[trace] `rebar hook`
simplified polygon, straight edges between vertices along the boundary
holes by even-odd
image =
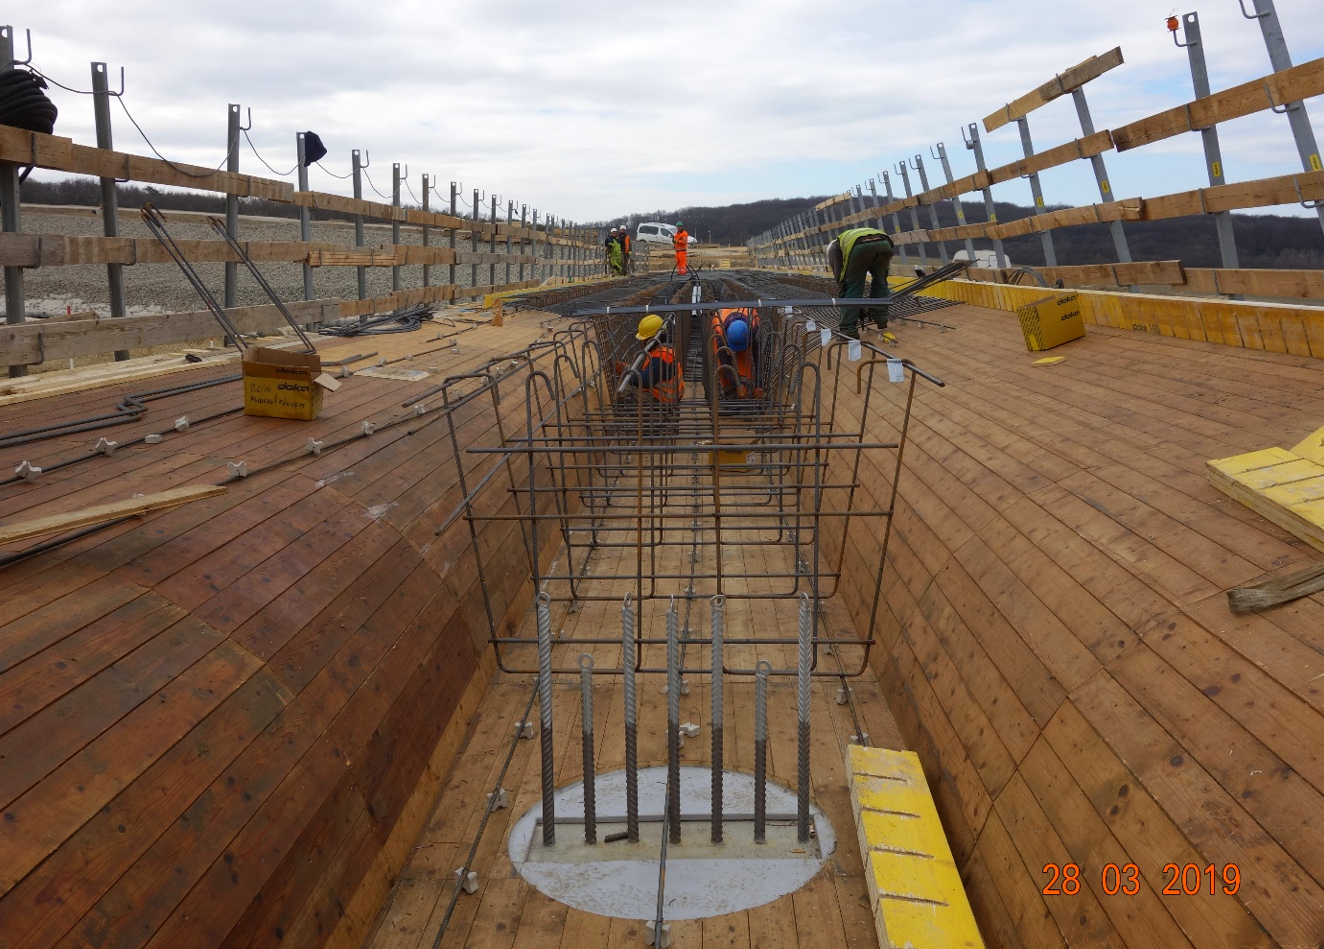
[[[251,130],[252,126],[252,122],[251,107],[248,107],[247,112],[247,125],[240,125],[238,130],[241,132]],[[238,105],[233,105],[232,108],[236,110],[242,107]]]
[[[922,164],[922,155],[918,154],[914,156],[914,158],[912,167],[917,171],[921,170]]]
[[[935,160],[941,160],[945,155],[945,143],[941,142],[936,144],[937,152],[934,152],[934,146],[930,146],[929,151],[930,149],[931,157]]]
[[[1293,181],[1295,189],[1298,195],[1299,203],[1303,208],[1310,209],[1316,209],[1324,205],[1324,201],[1316,199],[1307,201],[1304,196],[1299,183],[1299,179],[1294,177]]]
[[[1267,80],[1263,84],[1268,99],[1270,103],[1270,110],[1276,114],[1285,114],[1293,110],[1293,106],[1290,102],[1280,106],[1274,104],[1274,96]]]
[[[1185,48],[1198,45],[1196,42],[1179,42],[1177,39],[1177,29],[1171,29],[1171,34],[1174,44],[1178,48]],[[1193,20],[1197,15],[1193,13],[1182,16],[1183,23]]]
[[[1248,14],[1245,9],[1243,0],[1238,0],[1239,7],[1243,16],[1247,19],[1255,20],[1267,17],[1271,11],[1266,11],[1262,13]]]
[[[31,32],[29,28],[25,30],[26,37],[27,53],[27,57],[22,60],[12,60],[5,66],[18,66],[27,65],[31,63],[33,56],[32,51]],[[0,32],[0,36],[4,35],[5,31],[12,31],[12,26],[5,26]],[[10,36],[12,40],[12,32]]]
[[[121,76],[121,87],[118,92],[110,91],[108,90],[107,94],[112,97],[122,97],[125,90],[125,67],[121,66],[120,70]],[[103,69],[105,68],[105,64],[101,63],[95,64]]]
[[[965,127],[961,129],[962,138],[966,148],[973,150],[978,142],[977,123],[970,123],[968,127],[970,134],[968,138]]]

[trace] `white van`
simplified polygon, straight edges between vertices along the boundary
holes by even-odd
[[[674,238],[677,230],[674,226],[658,222],[647,222],[638,225],[635,239],[636,243],[662,244],[668,247],[674,246]],[[698,242],[695,237],[689,236],[688,244],[694,244]]]

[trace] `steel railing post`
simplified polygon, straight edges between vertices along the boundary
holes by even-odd
[[[228,172],[239,173],[240,104],[229,104],[228,109],[227,148],[226,167]],[[237,306],[237,262],[230,261],[224,264],[224,307],[229,308]],[[238,224],[238,195],[227,192],[225,202],[226,230],[237,240],[239,239]]]
[[[97,145],[98,149],[113,150],[113,142],[107,64],[95,61],[91,66],[93,98]],[[102,176],[99,181],[102,204],[103,234],[110,239],[118,236],[118,198],[115,178]],[[107,263],[110,314],[111,318],[120,318],[127,315],[122,264]],[[123,361],[130,358],[129,350],[117,350],[114,354],[115,361]]]
[[[1030,182],[1034,211],[1036,215],[1045,213],[1046,209],[1038,173],[1034,172],[1026,176]],[[1046,266],[1058,266],[1051,229],[1045,229],[1040,235]],[[1026,116],[1017,119],[1017,124],[1022,144],[1024,157],[1028,159],[1034,155],[1034,149]]]
[[[363,166],[361,162],[361,154],[359,150],[355,149],[351,152],[353,184],[353,195],[356,200],[362,200],[363,196],[362,181]],[[357,247],[365,247],[365,236],[363,214],[353,214],[355,233],[355,243]],[[357,271],[357,292],[359,301],[367,298],[366,277],[366,267],[358,266]]]
[[[937,157],[941,164],[946,182],[950,185],[954,180],[949,159],[944,143],[940,142],[936,145]],[[959,195],[951,197],[950,201],[954,210],[958,226],[963,226],[967,224],[962,203]],[[975,250],[971,237],[965,237],[964,242],[966,251],[973,266],[976,261]]]
[[[976,162],[977,170],[982,173],[987,171],[982,145],[979,135],[977,123],[969,123],[969,138],[962,134],[967,148],[973,151]],[[996,225],[997,219],[995,206],[990,185],[985,185],[981,190],[984,199],[987,221]],[[993,243],[998,269],[1006,268],[1007,263],[1002,240],[994,238]]]
[[[305,133],[296,133],[297,178],[298,190],[305,193],[310,190],[306,153]],[[300,232],[301,241],[305,243],[311,242],[311,209],[305,205],[301,205],[299,210]],[[303,296],[305,301],[314,299],[313,267],[305,260],[303,267]]]
[[[11,162],[0,162],[0,225],[5,233],[17,233],[21,230],[20,185],[18,178],[18,166]],[[26,318],[23,269],[18,267],[4,266],[5,286],[6,322],[10,324],[22,324]],[[14,67],[13,26],[0,27],[0,71],[8,71]],[[26,374],[26,367],[12,364],[9,368],[9,377],[18,377]]]

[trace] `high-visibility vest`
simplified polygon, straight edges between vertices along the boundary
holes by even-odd
[[[893,246],[890,240],[884,232],[873,228],[853,228],[842,232],[837,238],[842,256],[843,275],[850,258],[851,253],[856,243],[863,238],[881,238],[887,243],[889,250]]]
[[[688,232],[681,228],[673,237],[673,248],[677,253],[688,251]]]
[[[737,395],[742,398],[748,397],[751,393],[756,397],[761,397],[763,391],[754,384],[754,350],[755,340],[761,321],[757,314],[752,315],[737,309],[722,309],[712,319],[713,344],[714,354],[719,365],[733,365],[739,378]],[[738,314],[748,321],[750,329],[750,341],[746,349],[740,352],[730,351],[726,341],[726,332],[728,321]],[[734,362],[728,362],[719,350],[727,348]]]
[[[663,345],[655,348],[650,357],[648,366],[652,371],[654,384],[650,391],[657,401],[665,403],[675,403],[680,401],[684,394],[684,383],[681,363],[676,359],[673,347]],[[663,366],[671,367],[671,379],[662,378]]]

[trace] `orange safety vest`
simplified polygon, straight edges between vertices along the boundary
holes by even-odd
[[[673,237],[673,249],[678,253],[684,253],[688,251],[688,240],[689,236],[687,231],[681,228]]]
[[[654,373],[655,383],[651,389],[654,399],[665,404],[678,403],[684,396],[684,386],[682,365],[676,358],[672,347],[663,345],[654,350],[650,358],[649,363],[659,363],[672,367],[671,379],[662,379],[660,371]]]
[[[754,340],[760,325],[760,317],[756,314],[751,315],[738,309],[722,309],[712,318],[713,350],[718,365],[733,365],[740,380],[736,394],[741,398],[747,398],[752,393],[756,399],[764,394],[762,389],[754,386],[754,356],[753,352]],[[730,351],[726,341],[726,320],[739,313],[743,313],[748,319],[750,327],[750,344],[745,350],[738,352]],[[730,354],[731,362],[720,352],[724,349]]]

